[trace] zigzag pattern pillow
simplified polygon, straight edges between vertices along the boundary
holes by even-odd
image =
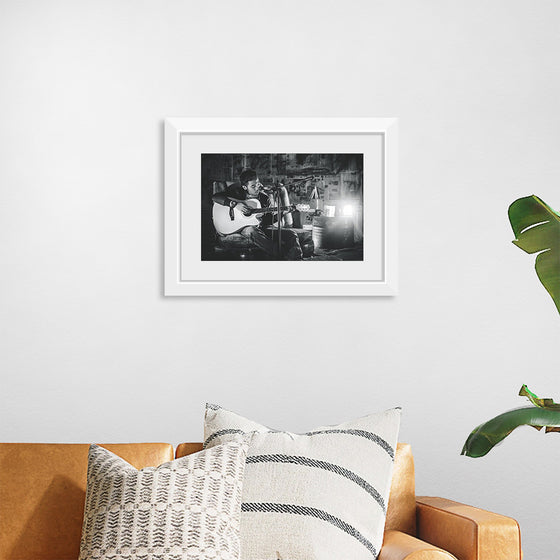
[[[208,559],[239,560],[239,532],[241,489],[248,443],[235,441],[154,467],[138,470],[118,456],[99,446],[91,445],[89,452],[86,499],[79,560],[204,560]]]
[[[256,432],[251,439],[244,478],[241,523],[241,556],[243,560],[329,560],[334,559],[375,560],[382,544],[386,512],[401,412],[400,407],[334,426],[323,426],[302,435],[270,429],[215,405],[207,405],[205,420],[205,447],[210,447],[249,432]]]

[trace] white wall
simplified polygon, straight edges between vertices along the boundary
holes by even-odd
[[[520,430],[483,460],[458,456],[465,438],[477,424],[506,409],[524,404],[515,394],[523,382],[542,395],[560,397],[558,345],[560,318],[532,269],[533,259],[513,246],[506,210],[514,198],[534,193],[560,209],[560,64],[559,3],[551,0],[303,1],[143,1],[1,0],[0,5],[0,342],[1,348],[0,441],[199,441],[204,401],[213,401],[268,424],[298,431],[396,405],[404,406],[401,440],[412,443],[416,458],[418,494],[446,496],[513,516],[521,522],[526,559],[543,560],[557,557],[559,435]],[[396,116],[400,118],[400,294],[394,298],[350,299],[195,299],[162,297],[162,119],[167,116]],[[239,315],[239,334],[220,332],[220,316]],[[274,357],[279,350],[285,357],[281,366]]]

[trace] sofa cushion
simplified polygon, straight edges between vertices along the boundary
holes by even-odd
[[[52,560],[75,560],[79,553],[85,494],[89,444],[45,443],[1,443],[0,448],[0,560],[22,560],[29,559]],[[103,444],[138,468],[157,465],[173,459],[173,446],[165,443]]]
[[[239,525],[242,481],[248,444],[239,440],[157,466],[138,470],[115,454],[96,445],[90,447],[88,464],[87,489],[79,560],[111,559],[144,560],[201,560],[212,559],[237,560],[239,556]]]
[[[381,546],[401,410],[397,408],[334,426],[320,427],[304,434],[296,434],[272,429],[214,405],[207,405],[205,420],[205,447],[211,447],[244,433],[254,432],[248,453],[243,492],[241,523],[242,559],[247,560],[277,559],[302,560],[321,560],[325,558],[351,558],[355,560],[375,560]]]

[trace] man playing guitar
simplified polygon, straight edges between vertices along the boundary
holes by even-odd
[[[255,210],[255,205],[245,201],[258,201],[263,209],[268,209],[276,205],[275,194],[279,197],[282,206],[289,207],[289,199],[285,186],[268,193],[258,179],[257,173],[251,169],[246,169],[241,172],[238,183],[234,183],[221,192],[213,195],[214,204],[229,207],[233,221],[234,211],[239,211],[245,216],[251,216]],[[242,235],[269,255],[279,259],[277,244],[268,232],[266,228],[278,218],[269,210],[256,221],[257,225],[247,225],[234,232]],[[288,260],[301,260],[303,255],[296,232],[289,229],[282,229],[282,241],[284,257]],[[287,211],[282,218],[282,228],[288,228],[292,226],[292,215]],[[225,238],[234,233],[223,233],[218,230],[218,235]]]

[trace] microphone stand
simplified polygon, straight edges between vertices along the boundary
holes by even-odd
[[[280,192],[278,191],[276,192],[277,206],[277,212],[278,220],[277,218],[278,228],[278,254],[281,259],[282,257],[282,241],[281,236],[282,224],[281,205],[280,196]]]
[[[263,189],[271,193],[275,193],[276,199],[277,226],[278,244],[278,253],[280,259],[282,256],[282,241],[281,237],[282,233],[282,215],[281,210],[280,189],[278,186],[275,186]]]

